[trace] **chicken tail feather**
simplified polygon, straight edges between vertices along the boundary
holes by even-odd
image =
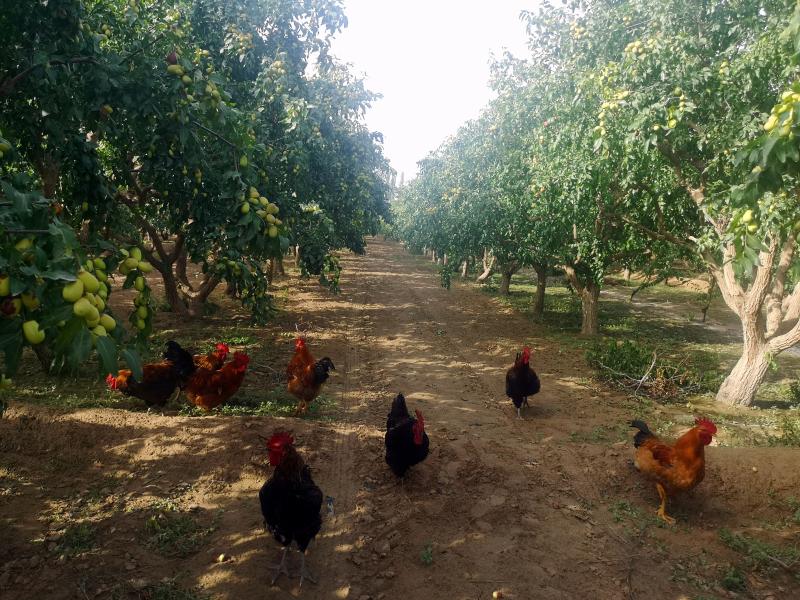
[[[637,448],[641,446],[647,438],[652,437],[654,434],[650,430],[648,426],[644,421],[640,420],[634,420],[630,422],[630,426],[639,430],[636,434],[634,438],[634,446]]]

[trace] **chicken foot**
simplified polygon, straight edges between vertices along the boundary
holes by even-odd
[[[656,515],[670,525],[674,525],[677,521],[675,519],[666,514],[666,506],[667,494],[665,488],[660,483],[656,483],[657,490],[659,494],[661,502],[658,510]]]
[[[304,550],[301,554],[301,563],[299,588],[302,587],[304,580],[307,580],[314,584],[317,584],[317,579],[310,570],[306,567],[306,553]]]
[[[286,578],[291,578],[291,576],[286,565],[286,560],[289,547],[287,546],[283,548],[281,559],[279,564],[271,566],[269,570],[275,571],[275,574],[271,581],[271,585],[275,585],[276,582],[282,573],[288,577]]]

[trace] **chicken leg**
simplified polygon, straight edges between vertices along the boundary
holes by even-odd
[[[518,419],[522,420],[521,413],[521,408],[524,406],[528,406],[528,404],[527,397],[523,397],[522,402],[521,400],[520,405],[517,409]]]
[[[284,546],[282,553],[282,556],[279,564],[270,567],[270,570],[275,571],[275,574],[271,582],[271,585],[275,585],[276,582],[282,573],[288,577],[286,578],[291,578],[291,576],[286,565],[286,561],[288,550],[288,546]]]
[[[301,554],[301,563],[299,589],[303,583],[306,579],[312,583],[317,584],[317,578],[313,574],[306,566],[306,553],[304,550]]]
[[[666,514],[666,506],[667,494],[662,484],[656,483],[657,490],[659,494],[661,502],[659,508],[656,515],[670,525],[674,525],[677,521],[675,519]]]

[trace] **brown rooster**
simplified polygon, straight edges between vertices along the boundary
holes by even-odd
[[[106,381],[110,389],[144,400],[147,406],[163,406],[172,396],[176,389],[184,385],[185,381],[190,378],[195,371],[192,356],[173,341],[169,341],[164,356],[165,360],[155,363],[149,363],[142,366],[142,381],[137,381],[129,369],[121,369],[116,376],[108,374]]]
[[[303,414],[307,411],[309,403],[313,401],[319,394],[322,385],[329,377],[329,371],[336,369],[330,358],[325,357],[318,361],[314,360],[303,338],[297,338],[295,342],[295,352],[287,367],[286,373],[287,379],[287,391],[298,399],[299,403],[297,409],[298,413]]]
[[[640,431],[634,437],[635,454],[634,463],[637,469],[648,478],[655,481],[661,502],[657,515],[669,524],[674,524],[676,520],[666,514],[666,501],[668,497],[695,487],[703,480],[705,472],[705,464],[704,447],[710,444],[717,429],[714,423],[708,419],[698,417],[695,422],[695,426],[683,435],[672,445],[665,443],[649,430],[647,424],[640,420],[634,420],[629,424]]]

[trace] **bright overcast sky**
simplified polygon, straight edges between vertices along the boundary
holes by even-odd
[[[492,96],[488,87],[490,54],[500,55],[505,48],[517,56],[526,53],[525,27],[518,17],[522,9],[534,9],[536,0],[351,0],[344,0],[349,25],[334,42],[333,52],[341,59],[353,64],[356,72],[365,74],[368,88],[383,95],[366,115],[369,127],[384,134],[385,152],[396,170],[408,179],[416,173],[416,164],[468,119],[475,117]]]

